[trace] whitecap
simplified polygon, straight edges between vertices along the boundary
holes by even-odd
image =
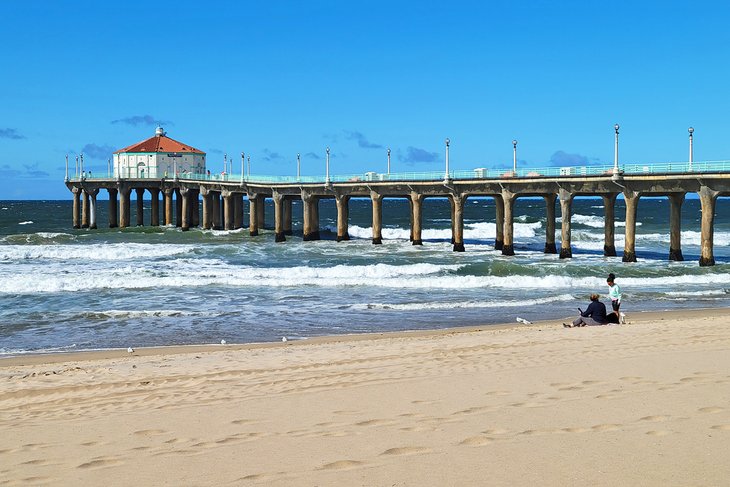
[[[532,306],[564,301],[571,301],[576,298],[570,294],[563,294],[555,296],[526,300],[503,300],[496,301],[492,300],[476,301],[431,302],[405,303],[359,303],[350,306],[350,309],[360,310],[369,309],[391,310],[404,311],[439,310],[462,309],[489,308],[518,307]]]

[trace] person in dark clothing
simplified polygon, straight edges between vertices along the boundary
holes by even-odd
[[[575,327],[604,325],[608,323],[606,313],[606,308],[604,304],[599,301],[599,295],[594,293],[590,297],[591,302],[585,311],[581,311],[580,316],[573,321],[572,325],[569,325],[563,322],[563,327]]]

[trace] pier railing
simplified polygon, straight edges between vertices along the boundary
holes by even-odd
[[[161,179],[195,181],[216,181],[250,183],[292,184],[301,183],[307,184],[324,183],[326,179],[325,175],[305,176],[284,176],[253,174],[201,173],[184,172],[173,175],[156,175],[146,172],[139,174],[133,168],[118,175],[116,171],[111,174],[88,173],[72,178],[76,180],[83,179],[91,180],[104,179]],[[448,179],[457,180],[527,178],[542,177],[566,177],[612,175],[615,169],[611,164],[598,166],[572,166],[531,168],[520,168],[515,172],[510,168],[478,168],[470,170],[449,171]],[[646,164],[632,163],[619,165],[619,172],[625,175],[701,173],[719,173],[730,172],[730,160],[716,161],[650,163]],[[335,183],[379,181],[442,181],[447,178],[445,171],[382,173],[369,171],[362,173],[331,175],[329,181]]]

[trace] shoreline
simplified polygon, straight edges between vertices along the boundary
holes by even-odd
[[[430,337],[495,330],[559,326],[575,317],[554,319],[535,321],[530,325],[518,323],[502,323],[423,330],[412,330],[316,336],[302,339],[293,339],[286,342],[262,342],[215,344],[196,344],[143,347],[135,348],[133,353],[129,354],[126,349],[120,348],[56,352],[32,352],[0,356],[0,369],[13,366],[55,364],[67,362],[103,360],[124,357],[151,357],[229,351],[251,350],[324,344],[342,343],[405,337]],[[701,317],[710,312],[715,316],[730,316],[730,308],[693,308],[679,310],[631,312],[628,322],[625,326],[672,318],[677,314],[686,318]]]

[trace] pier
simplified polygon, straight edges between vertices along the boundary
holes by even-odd
[[[644,165],[624,165],[617,172],[616,167],[578,167],[535,169],[515,171],[493,170],[456,171],[448,173],[360,174],[319,178],[229,175],[188,174],[170,178],[83,177],[68,178],[65,183],[73,195],[73,228],[98,228],[96,199],[100,191],[107,190],[109,198],[109,228],[130,227],[131,194],[134,190],[136,198],[136,225],[175,225],[186,231],[193,227],[230,230],[244,228],[244,205],[249,204],[249,235],[255,237],[263,227],[265,200],[274,201],[274,241],[283,243],[292,232],[292,218],[301,218],[304,241],[320,240],[319,203],[325,199],[334,199],[337,210],[337,241],[348,241],[349,204],[350,198],[369,198],[372,203],[372,244],[382,244],[383,199],[388,198],[406,199],[410,205],[410,240],[413,245],[422,245],[423,200],[427,198],[446,198],[450,201],[453,251],[464,251],[463,212],[466,201],[474,197],[493,198],[496,210],[493,219],[497,229],[494,248],[509,256],[515,253],[513,233],[513,208],[517,198],[538,197],[544,198],[546,216],[545,253],[557,253],[561,259],[571,258],[571,204],[576,196],[600,197],[604,207],[604,256],[618,256],[615,244],[615,206],[620,194],[625,202],[625,244],[621,255],[624,262],[633,262],[637,259],[635,247],[638,204],[642,197],[666,197],[669,203],[670,229],[669,261],[682,261],[681,220],[682,205],[688,192],[698,194],[702,210],[699,266],[714,266],[713,237],[715,206],[718,197],[730,195],[730,161]],[[561,220],[560,249],[556,247],[556,208],[558,201]],[[145,193],[149,193],[151,200],[149,222],[144,222],[143,201]],[[293,215],[291,203],[300,199],[303,210],[300,215]]]

